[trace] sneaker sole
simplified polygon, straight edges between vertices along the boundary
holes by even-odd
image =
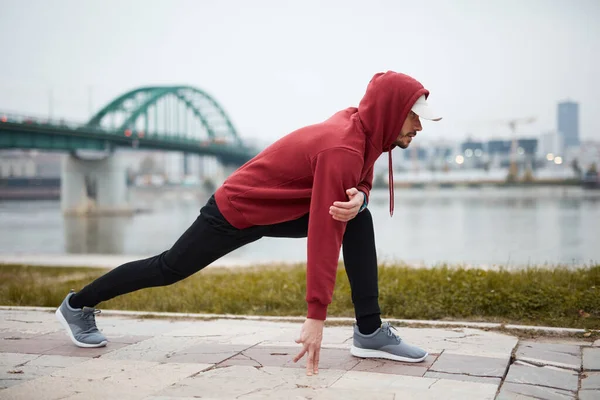
[[[362,358],[378,358],[387,359],[395,361],[399,361],[413,363],[421,362],[427,358],[429,354],[427,352],[422,358],[410,358],[399,356],[379,350],[375,350],[359,348],[353,345],[351,348],[351,355]]]
[[[66,330],[67,335],[76,346],[84,348],[94,348],[106,346],[107,341],[103,341],[97,344],[89,344],[77,341],[73,335],[69,325],[60,310],[60,308],[58,308],[55,313],[58,320],[61,324]]]

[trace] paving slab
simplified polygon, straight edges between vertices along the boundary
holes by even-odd
[[[575,393],[569,391],[541,386],[537,386],[526,384],[509,383],[505,382],[502,387],[498,396],[497,396],[496,400],[516,400],[533,399],[556,400],[572,400],[576,398]]]
[[[11,331],[6,328],[0,328],[0,340],[20,340],[32,337],[38,336],[40,334],[38,333],[24,333],[16,331]]]
[[[583,369],[589,371],[600,371],[600,348],[583,348]]]
[[[3,368],[0,372],[0,387],[11,387],[40,377],[47,376],[61,367],[32,365],[25,365],[8,369]],[[0,398],[2,398],[2,392],[0,392]]]
[[[465,355],[470,355],[495,358],[503,358],[515,348],[518,342],[518,338],[508,335],[499,333],[467,328],[435,329],[436,328],[398,328],[398,334],[409,343],[422,347],[431,353],[451,353]]]
[[[510,360],[508,357],[502,358],[481,357],[468,355],[461,355],[444,352],[429,369],[431,372],[437,372],[485,377],[494,377],[499,378],[503,377],[507,369]]]
[[[323,338],[323,345],[329,345],[346,344],[351,347],[352,343],[353,333],[353,328],[348,326],[336,326],[332,327],[327,327],[324,333]]]
[[[242,354],[238,354],[230,358],[221,362],[214,367],[216,368],[220,368],[234,366],[250,366],[258,368],[263,366],[259,362],[249,357]]]
[[[34,354],[43,354],[48,351],[61,345],[61,343],[55,340],[39,339],[37,335],[30,338],[19,340],[4,340],[0,341],[0,352]]]
[[[422,377],[436,360],[439,354],[430,354],[422,363],[412,363],[398,362],[389,360],[377,359],[360,359],[360,362],[351,369],[354,371],[359,371],[380,373],[387,374],[405,375]]]
[[[49,312],[33,312],[18,310],[3,310],[0,313],[0,332],[13,332],[28,335],[36,335],[53,332],[58,330],[59,326],[54,324],[55,318],[54,314]]]
[[[591,346],[592,342],[589,340],[580,338],[570,337],[563,337],[549,336],[545,337],[544,336],[533,339],[524,340],[528,342],[551,344],[555,344],[581,346]]]
[[[107,346],[98,348],[81,348],[74,346],[69,338],[62,332],[53,332],[49,333],[32,336],[17,340],[8,340],[6,339],[0,340],[0,352],[20,353],[44,355],[55,355],[85,357],[89,358],[99,356],[110,352],[127,345],[126,343],[116,343],[111,340]]]
[[[193,325],[182,328],[169,331],[164,335],[174,337],[195,337],[202,338],[205,342],[234,344],[245,345],[253,345],[260,342],[269,341],[294,341],[297,337],[303,324],[299,323],[271,322],[267,321],[245,320],[213,320],[211,321],[196,321]]]
[[[576,345],[559,344],[543,343],[527,341],[520,342],[515,355],[517,360],[521,360],[539,365],[551,365],[563,368],[573,369],[579,371],[581,367],[581,347]]]
[[[323,336],[322,347],[331,348],[345,348],[350,349],[352,344],[353,332],[352,328],[348,326],[333,326],[331,327],[326,325]],[[302,324],[300,323],[287,323],[281,326],[281,333],[272,335],[264,340],[260,340],[261,344],[272,346],[284,346],[288,347],[296,345],[295,340],[300,331]]]
[[[593,399],[595,400],[600,399],[600,372],[591,372],[587,371],[582,374],[580,386],[580,390],[578,394],[580,400],[584,400]]]
[[[83,358],[41,355],[43,356],[8,353],[0,353],[0,387],[4,388],[16,385],[29,380],[35,379],[39,377],[49,375],[57,369],[71,366],[87,360]]]
[[[442,379],[463,381],[470,382],[475,382],[492,384],[498,386],[499,386],[501,382],[501,378],[497,377],[484,377],[476,376],[461,374],[448,373],[434,372],[426,372],[423,376],[427,378]]]
[[[224,368],[216,368],[185,379],[155,394],[159,396],[184,397],[191,397],[200,395],[217,398],[243,398],[250,395],[259,395],[266,393],[272,397],[275,392],[279,398],[279,391],[301,388],[313,389],[326,388],[330,386],[340,378],[346,372],[337,370],[322,370],[318,375],[306,376],[305,371],[294,368],[268,367],[258,368],[246,366],[233,366]]]
[[[586,390],[600,390],[600,372],[584,372],[581,377],[581,383],[580,388]]]
[[[74,345],[69,340],[58,346],[45,351],[41,354],[48,355],[57,355],[77,357],[93,358],[108,354],[116,350],[127,346],[127,344],[110,342],[105,346],[97,348],[81,348]]]
[[[26,363],[28,365],[36,366],[59,367],[64,368],[73,366],[83,362],[87,361],[87,358],[77,357],[72,357],[56,355],[43,355],[39,356]]]
[[[360,363],[361,359],[352,356],[348,349],[337,349],[326,348],[321,349],[320,356],[319,369],[337,369],[347,371],[352,369]],[[285,367],[305,368],[305,363],[301,361],[295,364],[291,358],[285,365]],[[293,359],[301,350],[299,345],[289,354]],[[258,346],[254,348],[260,347]]]
[[[188,396],[183,397],[161,396],[149,396],[142,399],[145,400],[197,400],[198,398],[197,396],[193,397],[186,397]],[[202,397],[203,400],[217,400],[216,398]]]
[[[188,348],[196,346],[202,343],[201,339],[193,337],[179,337],[157,336],[150,339],[126,346],[106,354],[102,357],[103,359],[120,360],[158,361],[167,361],[170,356],[181,352]]]
[[[291,348],[283,347],[258,346],[249,347],[240,354],[259,364],[260,366],[283,367],[287,365],[300,350],[300,346]]]
[[[37,355],[10,353],[0,353],[0,389],[12,386],[21,383],[25,380],[31,379],[29,375],[25,375],[22,366],[27,364],[38,357]]]
[[[103,398],[116,398],[141,399],[175,383],[185,378],[198,373],[211,366],[204,364],[178,364],[174,363],[162,364],[153,362],[118,360],[91,359],[73,366],[56,370],[51,375],[32,380],[3,390],[0,394],[3,398],[16,399],[22,399]]]
[[[581,400],[596,400],[600,399],[600,391],[598,390],[580,390],[578,395],[578,399]]]
[[[30,362],[35,359],[39,357],[38,355],[18,353],[1,352],[0,355],[0,367],[12,367]]]
[[[224,361],[237,355],[250,346],[246,345],[235,345],[206,343],[200,343],[174,352],[170,352],[158,361],[167,362],[185,363],[188,362],[195,363],[216,364]]]
[[[295,388],[277,388],[261,390],[256,392],[247,394],[239,397],[239,399],[266,400],[278,399],[321,400],[363,400],[367,399],[386,400],[395,400],[395,395],[391,393],[373,393],[370,391],[359,391],[343,389],[323,388],[310,388],[300,386]]]
[[[258,341],[262,345],[276,347],[294,347],[299,345],[293,340],[281,341],[266,340],[264,341]],[[322,348],[339,349],[344,349],[350,351],[352,343],[352,338],[348,338],[350,339],[345,343],[322,343]],[[300,331],[301,328],[299,324],[297,335]]]
[[[575,393],[578,388],[578,374],[571,370],[547,366],[543,367],[519,365],[513,364],[510,368],[504,382],[518,383],[541,386],[558,389],[566,390]]]
[[[136,343],[150,338],[154,336],[131,335],[115,334],[111,334],[108,338],[111,344],[117,343],[124,344],[131,344]],[[36,336],[37,339],[50,340],[54,340],[59,341],[62,343],[72,343],[70,339],[65,330],[61,329],[60,331],[53,332]]]
[[[100,314],[96,316],[97,326],[109,339],[114,336],[156,336],[166,334],[175,330],[185,329],[187,327],[204,321],[193,321],[178,319],[157,319],[151,318],[149,319],[137,317],[113,316],[105,316]]]
[[[302,362],[294,363],[293,359],[301,350],[301,346],[296,344],[294,347],[270,346],[265,346],[259,345],[250,347],[240,353],[243,358],[237,358],[243,363],[237,363],[236,360],[228,360],[227,365],[248,365],[247,360],[251,360],[259,366],[286,367],[293,368],[305,368],[305,363]],[[361,359],[352,356],[348,349],[341,349],[321,348],[319,367],[321,369],[331,369],[350,370],[360,363]]]
[[[497,389],[497,385],[491,384],[440,379],[406,376],[401,376],[364,372],[348,371],[331,388],[349,389],[359,391],[391,393],[402,399],[423,399],[468,400],[473,399],[483,400],[494,399]]]
[[[517,338],[508,335],[467,328],[449,328],[451,329],[397,327],[397,333],[403,340],[425,349],[430,353],[452,352],[458,354],[465,354],[492,357],[503,357],[511,352],[518,342]],[[352,341],[352,327],[336,327],[340,331],[328,341],[328,327],[324,334],[323,346],[335,348],[350,348]],[[275,340],[268,339],[263,341],[262,344],[292,346],[298,332],[293,330],[281,335],[281,339]],[[301,324],[297,324],[297,330],[299,331]]]

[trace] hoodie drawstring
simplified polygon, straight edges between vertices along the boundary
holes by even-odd
[[[388,152],[389,156],[389,184],[390,206],[390,216],[393,216],[394,206],[394,195],[393,176],[392,155],[392,153],[391,148]]]

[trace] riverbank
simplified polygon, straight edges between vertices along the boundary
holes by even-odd
[[[547,269],[534,267],[519,271],[471,269],[442,266],[426,269],[416,269],[398,265],[386,265],[379,268],[380,304],[385,318],[448,321],[454,320],[561,327],[595,330],[600,329],[600,264],[574,270],[562,267]],[[172,286],[147,289],[118,297],[101,305],[103,309],[218,314],[280,316],[304,316],[306,312],[305,296],[306,266],[300,263],[295,265],[257,265],[237,269],[212,267]],[[78,290],[92,280],[105,273],[105,269],[70,267],[45,267],[21,265],[0,265],[0,305],[57,307],[70,289]],[[340,267],[332,303],[329,307],[329,317],[350,317],[354,316],[348,280],[344,270]]]

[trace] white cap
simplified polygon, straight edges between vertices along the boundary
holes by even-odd
[[[415,103],[412,108],[412,111],[420,117],[427,120],[438,121],[443,118],[433,110],[426,101],[425,95],[422,95]]]

